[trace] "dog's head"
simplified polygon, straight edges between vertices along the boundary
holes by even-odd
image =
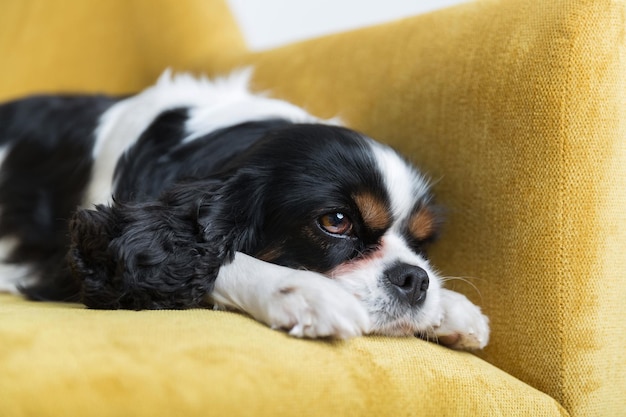
[[[167,191],[159,202],[99,208],[97,213],[79,212],[72,223],[73,246],[71,263],[83,278],[87,304],[97,307],[181,307],[200,303],[203,293],[211,289],[206,283],[215,277],[220,265],[238,250],[265,261],[293,268],[316,271],[334,280],[362,301],[370,314],[373,333],[407,335],[423,330],[423,323],[432,323],[437,310],[440,281],[424,255],[424,249],[437,233],[440,224],[437,210],[432,206],[427,181],[404,159],[394,151],[357,132],[343,128],[318,124],[302,125],[295,124],[273,130],[228,164],[219,176],[175,187]],[[98,274],[100,265],[106,265],[107,273]],[[102,282],[105,278],[108,282],[104,292]]]
[[[388,334],[407,335],[423,330],[423,323],[431,323],[437,310],[440,282],[425,256],[425,248],[437,235],[440,225],[439,211],[432,203],[427,181],[404,159],[393,150],[357,132],[343,128],[321,125],[295,125],[275,131],[255,146],[246,157],[236,163],[249,168],[257,167],[254,189],[247,192],[248,200],[242,203],[254,211],[249,226],[256,231],[241,249],[259,259],[296,269],[304,269],[319,272],[334,280],[362,300],[371,316],[373,332]]]

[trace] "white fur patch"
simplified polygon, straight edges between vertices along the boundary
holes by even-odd
[[[442,289],[441,299],[442,313],[439,324],[433,327],[433,331],[436,340],[448,340],[447,345],[454,348],[467,350],[480,349],[484,348],[488,344],[490,331],[489,326],[489,320],[487,316],[483,315],[480,308],[472,303],[463,295],[447,289]]]
[[[379,168],[383,176],[385,183],[391,202],[392,213],[395,220],[395,224],[398,225],[408,217],[414,208],[415,203],[428,193],[429,187],[428,181],[403,160],[393,149],[373,141],[371,141],[371,146]]]
[[[190,117],[186,124],[186,129],[189,134],[184,141],[189,142],[197,138],[222,128],[242,123],[279,118],[291,121],[295,123],[313,123],[321,121],[299,107],[285,101],[267,97],[263,94],[253,94],[248,87],[252,72],[249,68],[235,73],[225,79],[218,79],[213,82],[213,97],[219,98],[213,103],[204,103],[191,109]]]
[[[287,268],[265,262],[241,253],[237,253],[233,262],[222,267],[219,272],[210,301],[220,308],[230,308],[245,312],[273,328],[287,330],[291,336],[312,338],[323,337],[333,337],[343,339],[368,333],[370,324],[367,312],[357,298],[326,277],[317,273]]]

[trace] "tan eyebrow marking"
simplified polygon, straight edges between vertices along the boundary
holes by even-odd
[[[387,228],[391,225],[391,214],[387,205],[379,198],[368,192],[353,195],[353,199],[357,206],[364,221],[369,228],[376,230],[383,230]]]
[[[422,206],[409,220],[408,226],[411,234],[418,240],[424,240],[432,236],[437,230],[438,223],[436,214],[427,206]]]

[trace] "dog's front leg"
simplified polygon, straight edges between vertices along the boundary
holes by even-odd
[[[357,298],[326,277],[315,272],[296,270],[268,263],[241,253],[236,253],[234,260],[220,269],[214,288],[209,297],[209,302],[220,308],[230,308],[245,312],[254,318],[274,328],[287,330],[291,336],[310,338],[331,337],[344,339],[367,333],[369,329],[369,320],[367,312]]]
[[[446,289],[441,289],[441,300],[442,312],[441,314],[440,323],[433,328],[434,338],[441,344],[456,349],[471,350],[484,348],[488,343],[490,331],[488,317],[482,314],[481,309],[470,301],[462,294]]]

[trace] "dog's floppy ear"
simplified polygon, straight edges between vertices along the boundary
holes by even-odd
[[[138,203],[115,203],[110,206],[97,206],[95,210],[79,210],[70,222],[71,245],[68,260],[74,275],[81,281],[82,301],[90,308],[115,309],[122,308],[135,309],[189,308],[203,305],[221,266],[233,258],[235,251],[242,250],[255,235],[256,210],[248,182],[238,177],[225,181],[200,181],[174,186],[157,201]]]
[[[202,200],[198,206],[198,223],[201,227],[203,238],[217,246],[231,240],[230,244],[234,251],[248,252],[259,242],[264,215],[264,182],[257,173],[249,173],[242,170],[223,184],[217,191],[206,196]]]
[[[117,235],[112,230],[116,225],[111,208],[100,205],[94,210],[87,210],[79,209],[74,215],[69,224],[71,241],[70,249],[67,255],[67,260],[73,275],[84,283],[92,280],[96,282],[101,281],[103,286],[106,281],[106,277],[112,276],[115,266],[109,254],[108,246],[112,236]],[[90,288],[90,292],[94,290]]]

